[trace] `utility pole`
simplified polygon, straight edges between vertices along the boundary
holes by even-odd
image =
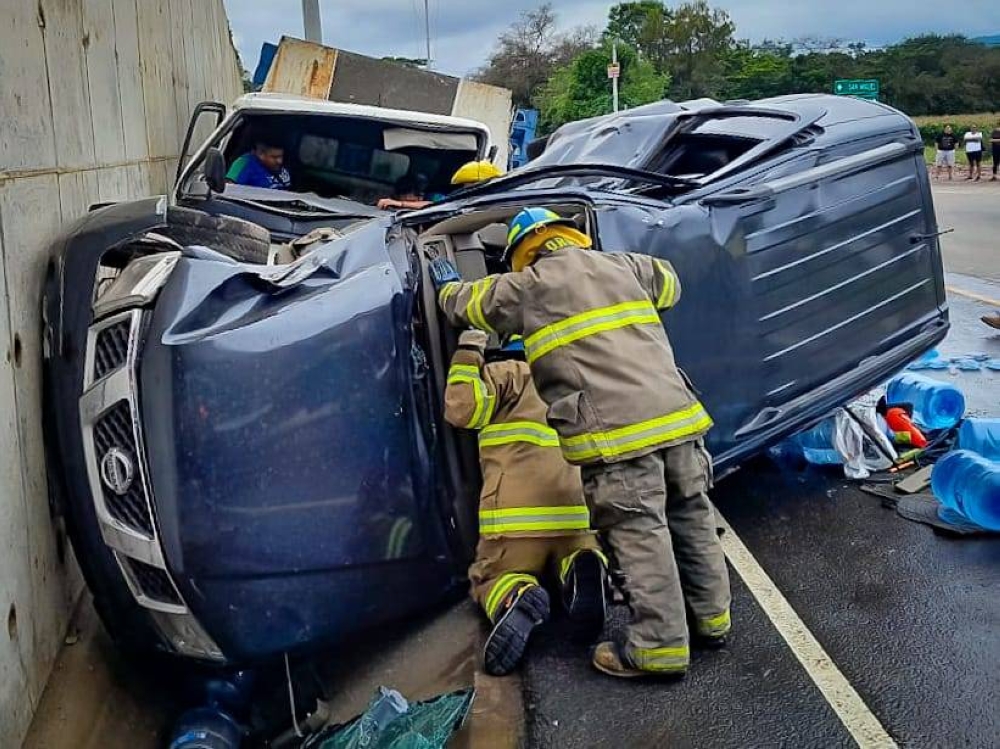
[[[612,82],[613,112],[617,113],[619,110],[619,71],[617,53],[617,43],[613,41],[612,50],[612,65],[614,73],[611,78]]]
[[[430,71],[431,67],[431,37],[429,15],[429,0],[424,0],[425,14],[425,26],[426,48],[426,63],[425,68]]]
[[[319,44],[322,44],[322,33],[319,0],[302,0],[302,9],[305,40]]]

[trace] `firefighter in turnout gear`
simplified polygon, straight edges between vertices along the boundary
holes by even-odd
[[[486,671],[495,676],[509,673],[519,663],[533,629],[549,617],[550,599],[539,578],[549,570],[558,581],[564,606],[580,635],[594,639],[603,628],[605,615],[606,562],[590,526],[589,515],[583,497],[579,469],[563,461],[557,434],[545,424],[545,406],[535,390],[527,364],[513,352],[503,360],[484,363],[488,335],[474,329],[463,333],[449,370],[445,395],[445,417],[454,427],[477,430],[483,483],[479,509],[480,538],[475,561],[469,570],[473,598],[482,606],[493,625],[484,653]]]
[[[454,326],[468,325],[501,335],[522,334],[534,383],[547,406],[547,424],[556,430],[566,460],[581,466],[584,489],[594,528],[603,533],[624,575],[632,617],[623,643],[605,642],[595,648],[593,665],[614,676],[684,675],[689,665],[691,640],[686,614],[690,612],[694,642],[720,646],[730,628],[730,592],[728,574],[707,492],[712,485],[711,462],[701,439],[713,423],[677,366],[659,314],[676,304],[681,292],[679,279],[668,261],[641,254],[587,251],[592,241],[570,221],[545,208],[525,208],[510,223],[506,257],[513,271],[464,284],[448,259],[436,258],[430,268],[442,311]]]

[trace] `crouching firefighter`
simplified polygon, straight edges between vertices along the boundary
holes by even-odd
[[[565,459],[582,467],[582,480],[594,527],[603,533],[623,575],[632,614],[624,642],[601,642],[594,651],[593,664],[598,670],[619,677],[683,675],[690,664],[689,614],[696,642],[720,646],[730,628],[730,590],[727,570],[707,492],[711,484],[711,462],[701,439],[713,423],[677,366],[659,314],[679,301],[681,284],[669,262],[641,254],[588,251],[592,241],[568,220],[545,208],[525,208],[510,223],[505,258],[513,271],[464,284],[448,259],[434,259],[430,268],[442,310],[453,325],[469,325],[503,335],[522,334],[534,383],[547,406],[547,423],[557,431]]]
[[[578,469],[563,460],[556,433],[545,424],[545,407],[534,387],[520,341],[505,346],[505,359],[484,363],[487,334],[474,329],[463,333],[449,370],[445,398],[445,418],[456,427],[477,430],[483,483],[479,512],[480,537],[475,560],[469,572],[473,595],[494,625],[484,650],[485,670],[493,676],[510,673],[521,659],[533,629],[549,618],[551,598],[539,580],[548,571],[558,580],[562,601],[580,636],[593,640],[602,630],[605,618],[606,562],[590,526]]]

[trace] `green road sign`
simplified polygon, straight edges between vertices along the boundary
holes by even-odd
[[[878,100],[880,89],[879,79],[842,79],[835,81],[834,88],[834,93],[838,95],[849,95],[874,100]]]

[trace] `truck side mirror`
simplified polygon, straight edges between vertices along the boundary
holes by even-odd
[[[492,163],[495,159],[498,152],[498,145],[492,145],[489,150],[488,155],[488,161]]]
[[[225,159],[221,151],[217,148],[208,148],[205,155],[203,175],[206,183],[213,193],[221,193],[225,191],[226,181],[226,168]]]

